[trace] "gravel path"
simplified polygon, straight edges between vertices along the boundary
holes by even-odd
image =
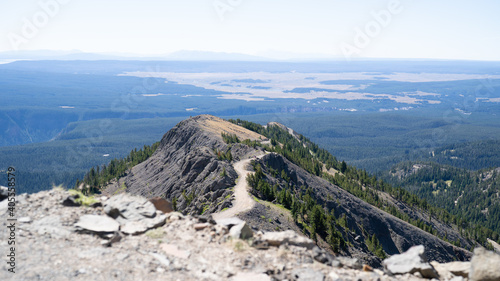
[[[247,168],[253,159],[251,158],[239,161],[234,164],[234,168],[238,175],[238,181],[234,189],[234,193],[235,199],[232,207],[222,212],[213,214],[213,218],[216,220],[226,218],[233,217],[240,213],[242,213],[250,210],[255,206],[255,202],[248,192],[249,187],[247,183],[247,175],[252,172],[248,171]],[[262,154],[256,158],[261,158],[266,154]]]

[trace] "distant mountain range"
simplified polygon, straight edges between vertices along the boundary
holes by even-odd
[[[90,53],[80,51],[78,50],[64,51],[46,50],[31,50],[29,51],[12,51],[0,52],[0,60],[76,60],[171,60],[194,61],[207,61],[211,60],[218,61],[272,61],[273,59],[265,57],[255,56],[245,54],[235,53],[201,51],[183,50],[167,54],[147,56],[143,56],[131,54]]]

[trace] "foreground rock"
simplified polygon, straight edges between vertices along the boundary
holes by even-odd
[[[123,193],[112,197],[105,202],[104,210],[107,215],[115,219],[121,225],[120,230],[124,233],[134,235],[143,233],[150,229],[158,227],[165,223],[166,217],[162,211],[157,210],[154,204],[143,197],[130,195],[130,194]]]
[[[64,207],[61,202],[70,195],[64,190],[52,190],[30,195],[18,195],[16,239],[16,274],[8,273],[9,264],[3,262],[0,268],[0,280],[180,280],[184,281],[205,280],[315,280],[327,281],[342,280],[384,281],[407,280],[424,280],[414,275],[430,276],[424,273],[428,265],[423,259],[422,247],[415,247],[407,253],[389,258],[387,265],[392,268],[393,263],[389,260],[396,258],[400,267],[405,267],[404,261],[409,264],[406,274],[392,276],[382,270],[364,265],[357,259],[345,257],[335,257],[314,245],[313,241],[292,231],[272,232],[252,231],[252,239],[232,238],[231,229],[240,230],[239,237],[248,238],[244,235],[247,223],[234,217],[216,224],[210,217],[194,217],[175,212],[160,215],[156,210],[152,211],[142,199],[135,203],[130,201],[131,197],[123,196],[102,201],[103,205],[112,207]],[[476,250],[472,265],[471,280],[496,280],[494,269],[498,269],[498,256],[484,250]],[[164,225],[154,227],[141,234],[127,235],[123,233],[128,223],[151,222],[164,215]],[[442,265],[453,274],[448,277],[439,276],[440,280],[448,280],[462,276],[466,263]],[[0,252],[7,253],[8,231],[0,231]],[[134,209],[142,215],[142,220],[131,220],[138,214],[132,214]],[[109,213],[120,215],[122,219],[112,219],[105,210]],[[8,221],[2,219],[0,227],[5,230]],[[105,201],[121,202],[118,207]],[[119,212],[110,212],[113,206]],[[420,268],[416,272],[411,268]]]
[[[474,255],[471,261],[471,267],[469,277],[471,281],[500,281],[500,255],[493,252],[487,250],[481,247],[474,248]]]
[[[420,245],[412,247],[404,253],[398,255],[394,255],[391,257],[383,261],[383,264],[386,270],[391,274],[396,275],[400,275],[410,273],[410,274],[419,273],[422,277],[427,278],[437,278],[440,276],[438,274],[431,264],[427,263],[424,253],[424,246]]]
[[[441,279],[452,279],[456,277],[461,277],[468,278],[471,266],[470,262],[455,262],[445,263],[441,264],[436,262],[431,262],[431,264],[435,269],[438,273]]]

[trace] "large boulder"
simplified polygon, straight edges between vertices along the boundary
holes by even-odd
[[[106,201],[104,208],[105,213],[116,220],[120,224],[122,233],[131,235],[135,235],[143,233],[150,229],[161,226],[165,223],[167,216],[161,211],[157,211],[155,205],[144,197],[131,195],[126,193],[123,193],[112,197]]]
[[[114,196],[107,200],[104,207],[104,211],[110,216],[114,218],[118,221],[122,223],[129,221],[141,220],[145,218],[153,218],[156,214],[156,209],[153,203],[149,202],[146,198],[139,196],[135,196],[125,193],[123,193],[118,195]]]
[[[493,252],[487,250],[481,247],[474,248],[474,254],[471,260],[471,267],[469,275],[469,279],[472,281],[500,281],[500,255]]]
[[[439,276],[435,269],[427,262],[424,254],[425,250],[424,245],[412,246],[408,251],[401,254],[394,255],[387,259],[383,261],[383,265],[387,272],[392,275],[400,275],[409,273],[412,274],[417,272],[421,274],[424,278],[438,278]]]

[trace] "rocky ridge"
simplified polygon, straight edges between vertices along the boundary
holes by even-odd
[[[254,228],[238,218],[231,218],[215,221],[209,216],[186,216],[176,212],[165,213],[156,209],[154,204],[142,197],[123,194],[110,197],[102,196],[89,207],[68,204],[68,198],[76,199],[74,194],[60,188],[29,195],[17,195],[16,216],[16,255],[15,274],[7,271],[8,264],[2,263],[0,280],[314,280],[420,280],[424,277],[448,280],[500,280],[498,269],[500,264],[500,255],[479,248],[474,251],[474,256],[471,262],[444,264],[426,262],[423,246],[411,248],[407,253],[384,260],[385,269],[374,269],[353,258],[333,256],[317,247],[313,241],[292,231],[276,232],[264,232]],[[4,252],[7,248],[7,232],[1,231],[0,236],[0,249]],[[4,218],[8,207],[6,199],[0,203],[0,213]],[[2,219],[2,229],[6,229],[7,221]]]
[[[345,230],[341,236],[350,243],[348,249],[342,250],[342,254],[361,259],[371,266],[381,266],[381,261],[368,248],[365,241],[368,236],[376,235],[386,253],[392,255],[404,252],[413,245],[422,244],[430,251],[432,259],[441,262],[470,259],[471,253],[441,240],[368,204],[337,186],[311,174],[276,153],[269,154],[262,158],[255,158],[265,154],[263,147],[246,145],[242,143],[225,143],[221,134],[237,135],[240,140],[250,140],[269,143],[265,137],[235,124],[210,115],[200,115],[181,122],[164,135],[158,148],[150,158],[129,170],[125,176],[107,186],[102,193],[109,196],[123,192],[144,196],[149,198],[158,196],[170,200],[181,213],[194,215],[220,213],[224,210],[230,211],[237,202],[234,191],[236,184],[244,183],[245,179],[235,169],[236,164],[244,160],[253,159],[261,164],[269,182],[284,188],[287,184],[272,176],[267,167],[271,167],[276,171],[285,171],[291,178],[295,187],[303,186],[313,188],[316,201],[330,211],[334,211],[337,218],[345,214],[349,230]],[[290,229],[307,234],[307,230],[295,223],[285,210],[272,210],[273,206],[267,202],[256,202],[250,211],[232,213],[265,231]],[[470,246],[452,226],[441,225],[434,219],[433,225],[447,233],[448,237],[454,240],[459,239],[466,247]],[[386,199],[412,217],[421,218],[425,216],[399,202]],[[292,130],[278,123],[271,123],[267,126],[277,126],[300,140],[299,135]],[[330,248],[326,242],[318,241],[325,250]],[[297,195],[303,190],[295,190]]]
[[[164,135],[155,153],[147,160],[134,167],[123,177],[105,187],[103,193],[107,195],[111,195],[123,192],[144,196],[149,198],[159,196],[171,201],[176,200],[177,209],[188,214],[215,213],[231,206],[234,185],[238,175],[229,161],[243,159],[262,154],[262,150],[251,148],[242,144],[227,145],[223,140],[221,134],[233,134],[242,139],[266,141],[265,137],[246,129],[214,116],[206,115],[200,115],[181,122]]]

